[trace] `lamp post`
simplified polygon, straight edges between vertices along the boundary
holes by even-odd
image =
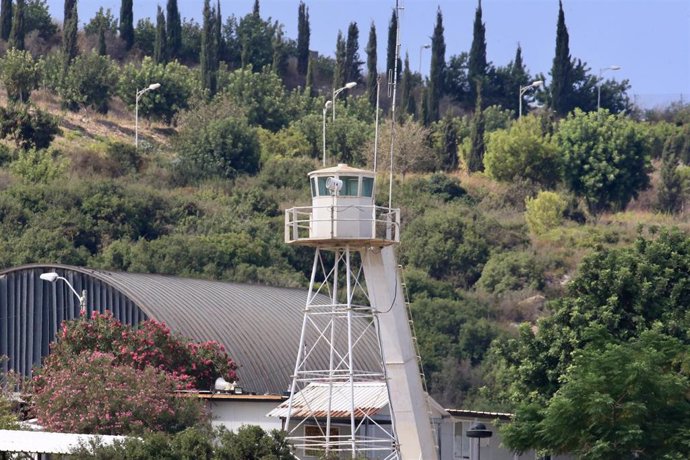
[[[84,315],[86,312],[87,290],[82,290],[82,295],[79,295],[78,293],[67,279],[59,275],[55,272],[49,272],[40,274],[40,279],[49,282],[54,283],[58,280],[63,280],[78,299],[80,304],[80,314]]]
[[[599,79],[597,87],[598,92],[597,93],[597,110],[601,109],[600,108],[601,90],[601,84],[604,72],[609,70],[614,71],[620,70],[622,66],[615,65],[611,65],[611,66],[603,68],[600,69],[599,74]]]
[[[418,70],[420,75],[421,75],[422,57],[422,53],[424,49],[429,49],[431,48],[431,44],[426,44],[421,46],[420,45],[419,60],[419,68]]]
[[[158,83],[154,83],[143,89],[136,92],[135,103],[135,147],[138,148],[138,104],[140,99],[145,93],[149,91],[158,89],[161,85]]]
[[[482,438],[488,438],[492,436],[492,431],[488,430],[483,423],[475,423],[466,432],[466,437],[473,439],[477,439],[477,453],[476,460],[480,460],[480,443]]]
[[[325,104],[323,110],[323,123],[322,138],[323,144],[322,148],[323,158],[323,166],[326,167],[326,115],[327,111],[332,105],[332,101],[328,100]]]
[[[523,96],[528,90],[540,87],[544,84],[542,80],[537,80],[526,86],[521,86],[519,90],[519,109],[518,118],[521,118],[522,112],[522,102]]]
[[[334,122],[335,120],[335,104],[337,95],[344,91],[344,90],[354,88],[357,84],[357,82],[348,82],[343,87],[333,91],[332,104],[332,118]]]

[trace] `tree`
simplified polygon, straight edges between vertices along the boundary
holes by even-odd
[[[104,30],[115,33],[117,30],[118,24],[117,20],[112,13],[110,9],[106,10],[101,6],[92,19],[84,27],[84,32],[88,35],[97,34],[100,30]]]
[[[258,126],[275,132],[287,125],[290,119],[284,87],[279,77],[268,69],[258,73],[247,68],[236,70],[229,75],[224,94],[226,95],[229,101],[242,110],[248,123],[254,126]]]
[[[667,138],[662,155],[662,161],[660,173],[660,182],[658,190],[658,207],[662,212],[675,213],[682,209],[683,201],[683,181],[678,171],[678,167],[680,163],[680,154],[683,148],[685,139],[681,134]]]
[[[406,52],[404,62],[400,93],[401,91],[401,102],[400,100],[401,110],[399,116],[401,120],[405,118],[407,114],[414,116],[416,115],[414,100],[412,93],[412,74],[409,63],[409,56]]]
[[[0,77],[7,92],[7,97],[10,102],[29,102],[29,98],[31,93],[36,87],[40,78],[39,67],[29,52],[16,49],[11,49],[6,52],[4,57],[0,59]]]
[[[154,62],[158,64],[165,64],[167,61],[167,52],[168,48],[166,30],[165,16],[161,7],[158,6],[156,30],[156,37],[154,49]]]
[[[19,50],[23,50],[25,46],[24,42],[25,34],[25,26],[24,22],[25,8],[25,0],[17,0],[15,6],[12,19],[12,27],[8,44],[9,46]]]
[[[429,119],[431,122],[438,121],[440,117],[439,107],[444,88],[445,68],[445,49],[446,47],[444,37],[443,17],[439,6],[437,13],[436,22],[432,36],[431,49],[431,65],[428,89],[428,107]]]
[[[47,0],[28,0],[25,6],[24,29],[27,34],[37,30],[39,37],[45,40],[48,40],[55,35],[58,29],[51,16],[49,10],[47,3]]]
[[[297,49],[297,67],[299,75],[305,75],[307,71],[309,61],[310,49],[309,51],[310,41],[310,32],[309,13],[307,8],[303,1],[300,1],[298,8],[298,26]]]
[[[14,140],[16,145],[24,150],[37,149],[35,150],[47,149],[57,134],[61,132],[56,119],[48,113],[36,108],[24,104],[22,105],[11,105],[6,108],[0,108],[0,139],[10,138]]]
[[[13,11],[12,0],[3,0],[0,4],[0,38],[5,41],[9,40],[10,35],[12,26],[12,15]]]
[[[470,82],[467,74],[468,64],[468,54],[464,52],[458,55],[454,55],[450,57],[445,73],[445,79],[444,86],[446,89],[446,93],[456,101],[469,108],[473,106],[469,104]]]
[[[478,96],[476,89],[478,88],[477,83],[481,81],[482,87],[486,88],[487,68],[485,26],[482,22],[482,15],[481,0],[478,0],[478,5],[476,9],[473,31],[473,39],[469,55],[468,64],[468,77],[470,92],[469,104],[475,104]]]
[[[525,180],[549,188],[553,188],[560,179],[561,168],[560,157],[556,144],[549,133],[543,119],[535,116],[524,116],[505,130],[500,130],[490,133],[488,137],[484,159],[484,165],[488,176],[500,181],[511,182],[518,180]]]
[[[434,171],[438,166],[438,159],[428,144],[427,140],[430,135],[430,130],[419,123],[408,118],[396,127],[396,140],[393,170],[404,178],[408,173],[421,173]],[[379,148],[379,157],[377,161],[377,167],[381,170],[388,170],[390,166],[390,156],[380,154],[383,149]],[[373,165],[373,154],[374,150],[373,140],[365,145],[364,149],[367,155],[369,165]],[[380,139],[390,139],[390,123],[381,129]]]
[[[153,56],[156,37],[156,28],[149,18],[140,18],[137,22],[134,32],[134,44],[138,50],[142,52],[144,56]]]
[[[305,79],[305,94],[312,98],[315,97],[317,93],[315,87],[314,76],[314,72],[313,68],[314,66],[313,59],[310,57],[308,64],[307,71]]]
[[[563,158],[564,179],[569,188],[576,194],[584,198],[591,212],[596,213],[612,209],[617,210],[625,209],[628,202],[649,185],[649,145],[644,134],[635,122],[621,116],[611,115],[605,110],[587,113],[577,109],[560,123],[556,138]]]
[[[481,95],[482,87],[480,80],[476,84],[476,92],[478,96],[476,100],[476,105],[475,112],[472,119],[470,134],[470,151],[468,152],[467,165],[468,172],[484,171],[484,160],[485,148],[484,137],[485,127],[484,112],[482,106],[482,99]]]
[[[177,0],[168,0],[166,7],[167,16],[166,31],[166,35],[168,47],[168,56],[171,60],[179,58],[182,44],[182,25]]]
[[[333,79],[333,90],[343,87],[347,81],[346,79],[347,75],[346,61],[347,55],[346,41],[343,37],[342,32],[338,31],[335,56],[336,60]]]
[[[106,29],[102,28],[99,30],[98,37],[98,42],[97,49],[98,55],[102,56],[106,56],[107,54],[107,47],[105,35],[105,30]]]
[[[78,55],[78,45],[77,41],[78,35],[78,16],[76,0],[65,0],[65,8],[71,5],[71,11],[68,15],[67,8],[65,11],[65,20],[63,28],[63,74],[67,73],[69,66],[74,58]]]
[[[73,110],[78,110],[79,107],[90,107],[101,113],[107,113],[109,109],[109,102],[115,92],[117,81],[116,69],[115,65],[108,57],[92,52],[78,56],[73,62],[64,78],[59,92],[65,106]]]
[[[134,41],[134,31],[133,0],[121,0],[120,19],[119,25],[120,37],[124,42],[127,50],[132,48]]]
[[[400,76],[402,69],[402,64],[400,58],[398,57],[398,45],[397,41],[398,33],[398,11],[394,9],[389,23],[387,49],[387,63],[386,72],[393,72],[396,68],[396,56],[397,58],[397,71],[395,75],[396,82],[400,80]]]
[[[215,15],[214,11],[210,6],[209,0],[205,0],[203,11],[203,23],[201,41],[201,55],[200,59],[202,88],[207,92],[208,97],[212,97],[216,94],[217,88],[217,76],[218,62],[217,45],[215,42],[214,23],[215,25]]]
[[[458,120],[452,116],[449,111],[441,120],[433,125],[434,135],[434,145],[440,160],[440,165],[443,170],[448,172],[456,170],[458,167]]]
[[[264,20],[259,16],[258,1],[257,1],[252,12],[243,17],[239,22],[236,31],[237,40],[239,44],[241,63],[241,67],[251,66],[256,71],[260,71],[264,66],[271,65],[273,60],[273,39],[276,31],[277,25]]]
[[[367,98],[372,106],[376,106],[376,100],[378,84],[377,59],[377,41],[376,28],[374,22],[372,21],[369,33],[368,43],[366,48],[367,60]]]
[[[345,63],[344,61],[345,73],[345,82],[360,82],[362,78],[360,69],[362,62],[360,59],[358,51],[359,46],[358,42],[359,32],[356,22],[351,22],[348,27],[348,31],[346,44]]]
[[[551,71],[551,83],[550,87],[551,107],[556,113],[562,116],[566,115],[573,107],[572,102],[573,83],[572,74],[574,71],[569,49],[569,37],[567,28],[565,22],[562,1],[559,0],[559,10],[557,26],[556,45],[556,50]]]
[[[535,198],[528,197],[525,202],[526,211],[525,212],[525,219],[530,232],[535,235],[541,235],[561,224],[563,218],[563,214],[566,208],[567,204],[566,200],[556,192],[546,191],[540,191]]]

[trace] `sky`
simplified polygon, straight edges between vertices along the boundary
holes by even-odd
[[[690,0],[563,0],[566,24],[569,32],[571,56],[586,62],[594,75],[611,66],[621,66],[619,71],[604,70],[602,76],[618,80],[628,79],[631,85],[630,93],[639,106],[650,108],[681,100],[686,103],[690,101]],[[487,58],[495,65],[507,65],[514,57],[518,42],[522,48],[524,62],[531,74],[543,73],[548,75],[554,57],[558,0],[482,0],[483,20],[486,26]],[[435,23],[437,7],[442,11],[445,32],[446,58],[470,50],[473,24],[477,0],[400,0],[401,47],[403,56],[408,53],[412,70],[428,74],[431,53],[422,47],[429,43]],[[365,49],[371,23],[377,27],[379,71],[384,71],[388,26],[396,0],[305,0],[310,16],[311,36],[310,49],[333,57],[338,30],[346,34],[349,23],[356,22],[359,28],[360,57],[365,60]],[[261,17],[277,20],[284,25],[287,37],[296,39],[298,0],[260,0]],[[119,18],[120,0],[78,0],[79,15],[82,26],[100,7],[109,8]],[[220,0],[221,10],[224,18],[230,15],[241,17],[252,11],[254,0]],[[135,21],[142,17],[155,18],[157,4],[165,7],[166,0],[134,0]],[[200,20],[203,1],[199,0],[177,0],[182,17]],[[62,19],[64,0],[47,0],[52,16]]]

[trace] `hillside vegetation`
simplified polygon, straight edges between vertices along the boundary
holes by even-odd
[[[516,451],[537,448],[549,452],[579,452],[587,458],[625,458],[629,452],[646,452],[641,458],[687,458],[690,378],[687,303],[690,298],[690,226],[685,206],[690,181],[690,106],[678,104],[663,110],[643,111],[629,103],[627,82],[599,81],[580,60],[570,59],[561,9],[558,48],[567,58],[556,56],[550,85],[527,95],[519,118],[514,95],[533,80],[522,64],[520,48],[509,66],[495,67],[482,58],[483,26],[480,7],[472,52],[451,56],[446,65],[441,11],[434,32],[430,80],[411,72],[407,58],[401,72],[400,109],[392,122],[389,99],[382,103],[378,168],[387,171],[391,127],[395,124],[393,204],[402,209],[403,225],[399,251],[430,393],[446,406],[517,412],[517,420],[506,428],[506,440]],[[323,122],[329,163],[342,162],[361,167],[373,166],[376,74],[375,41],[367,47],[367,74],[362,73],[356,24],[338,38],[336,59],[310,54],[304,4],[299,5],[301,31],[297,41],[285,38],[281,25],[262,18],[257,0],[253,12],[223,22],[219,11],[205,2],[202,25],[159,13],[156,23],[143,19],[130,31],[103,9],[80,30],[69,13],[62,31],[44,16],[44,0],[17,3],[36,28],[3,37],[0,78],[5,90],[0,116],[0,268],[36,262],[61,263],[120,271],[142,272],[293,287],[307,286],[313,251],[283,244],[283,209],[310,202],[306,173],[321,166]],[[335,121],[325,105],[333,90],[352,80],[360,84],[340,95]],[[377,203],[388,205],[388,174],[379,174]],[[161,86],[139,94],[139,147],[134,147],[136,94],[156,82]],[[602,108],[596,108],[597,84],[602,86]],[[570,80],[558,80],[563,66],[570,68]],[[649,401],[641,388],[661,397]],[[641,423],[664,418],[664,425]],[[598,403],[587,405],[589,393]]]

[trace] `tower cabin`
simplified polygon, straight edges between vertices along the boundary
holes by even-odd
[[[349,244],[356,246],[385,246],[399,242],[399,210],[376,206],[374,201],[375,183],[375,175],[373,171],[355,168],[342,163],[336,166],[313,171],[308,174],[310,183],[312,206],[290,208],[286,213],[285,242],[311,246],[322,246],[330,243]]]

